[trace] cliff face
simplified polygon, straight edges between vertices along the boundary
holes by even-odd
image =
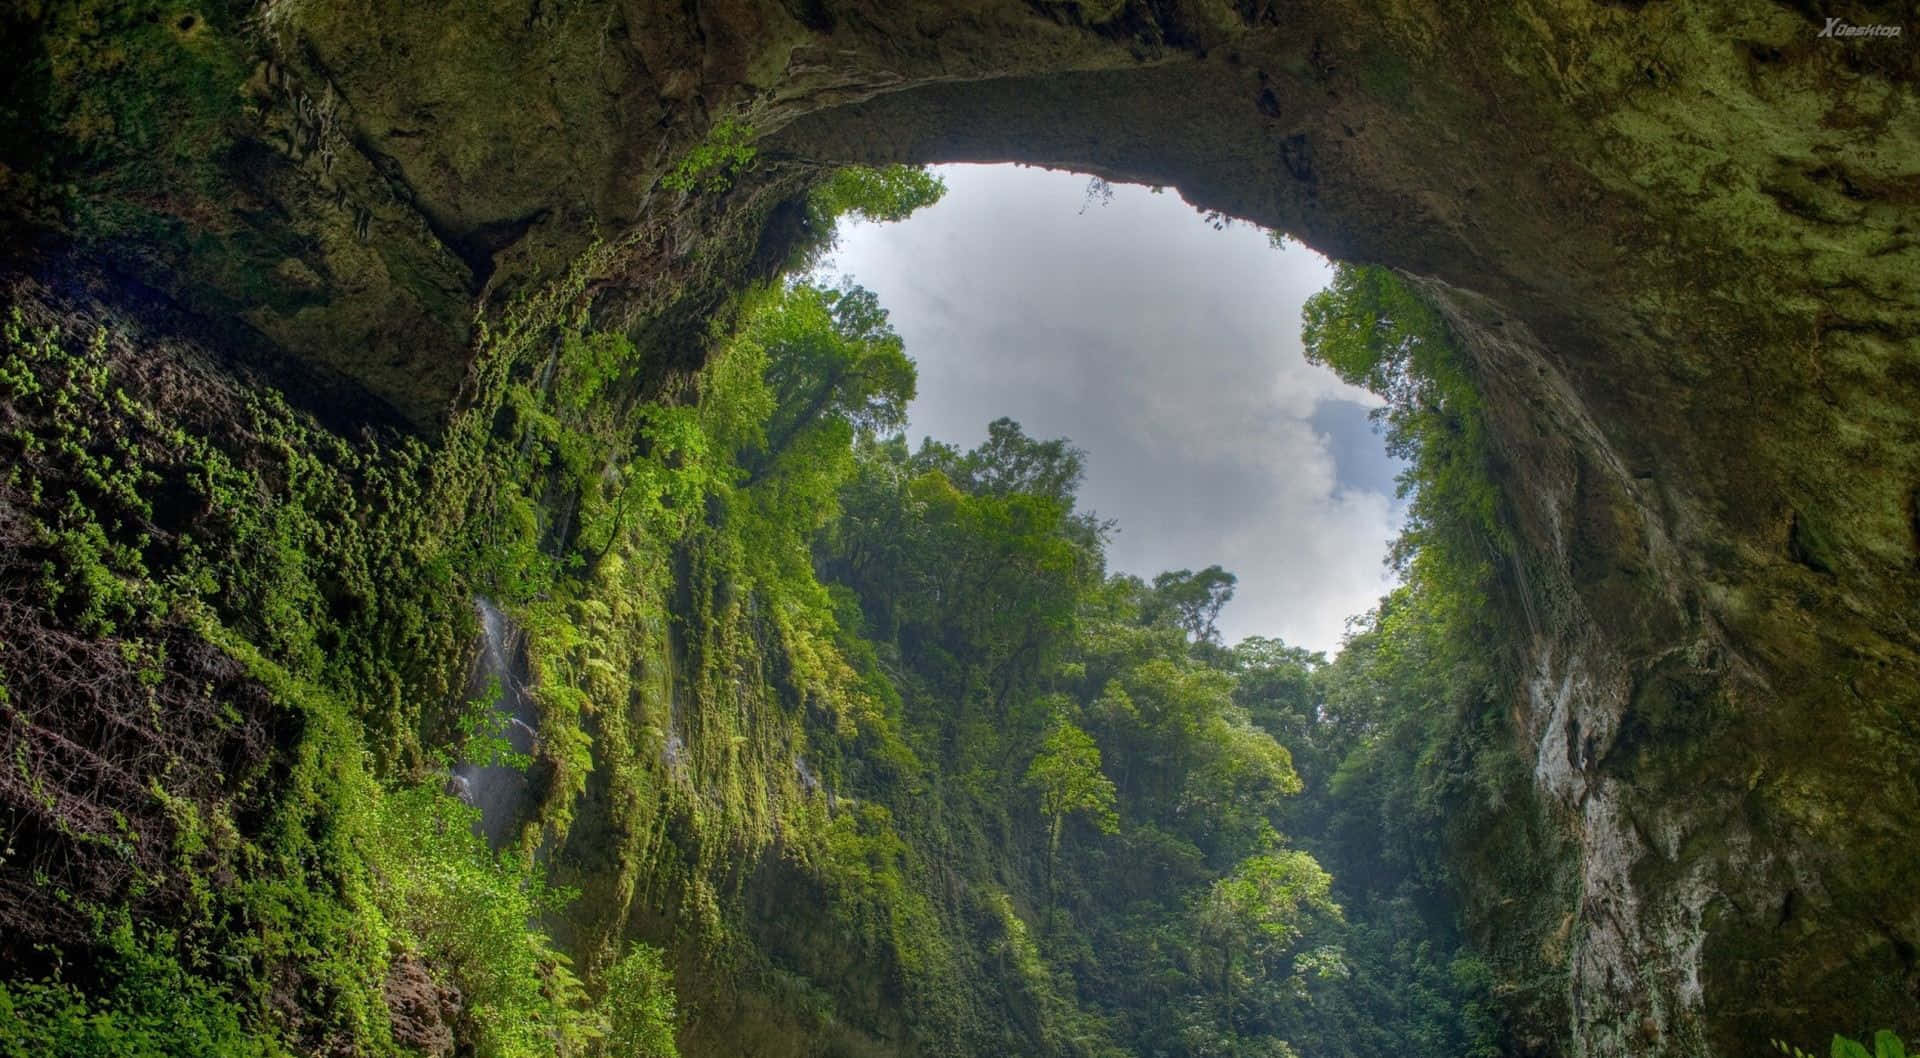
[[[1898,24],[1902,4],[1545,2],[1495,10],[1467,3],[1045,2],[494,3],[460,10],[279,0],[252,10],[104,14],[82,4],[49,4],[11,36],[58,41],[50,67],[17,64],[4,173],[15,220],[109,274],[109,298],[143,285],[203,318],[245,323],[224,341],[256,362],[307,369],[431,432],[458,401],[481,318],[562,273],[596,240],[609,247],[588,283],[597,319],[627,324],[664,371],[698,362],[706,319],[734,286],[777,268],[799,228],[789,192],[829,165],[851,162],[1022,161],[1177,187],[1194,203],[1287,231],[1324,252],[1397,266],[1445,306],[1474,359],[1500,442],[1502,485],[1522,550],[1507,559],[1515,632],[1531,674],[1512,700],[1513,734],[1577,864],[1574,895],[1502,891],[1499,876],[1469,877],[1478,929],[1497,932],[1508,900],[1535,905],[1525,946],[1565,998],[1579,1055],[1755,1054],[1769,1037],[1920,1020],[1920,866],[1910,839],[1920,800],[1910,766],[1920,738],[1920,118],[1915,24],[1898,37],[1826,35],[1830,25]],[[758,161],[721,190],[661,183],[726,122],[756,139]]]

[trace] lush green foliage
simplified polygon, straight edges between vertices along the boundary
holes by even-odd
[[[824,461],[843,463],[854,436],[890,433],[904,427],[906,407],[915,394],[915,373],[874,294],[858,287],[834,290],[801,283],[781,290],[751,314],[729,356],[760,358],[769,409],[763,422],[755,424],[755,435],[741,446],[739,462],[749,470],[748,484],[758,483],[781,469],[800,474]]]
[[[912,391],[911,368],[870,294],[794,284],[755,294],[687,409],[645,407],[643,422],[678,422],[672,459],[652,444],[626,442],[576,410],[520,416],[566,452],[565,430],[632,453],[619,475],[683,483],[690,501],[633,507],[614,547],[590,533],[592,588],[577,601],[522,605],[544,700],[576,699],[598,724],[596,759],[612,763],[611,825],[638,840],[609,887],[617,904],[632,894],[699,928],[700,983],[758,966],[804,1023],[826,1025],[868,1009],[862,978],[875,973],[901,995],[915,1038],[977,1049],[1005,1036],[1008,990],[1033,1017],[1018,1031],[1046,1053],[1117,1053],[1143,1046],[1216,1054],[1274,1036],[1310,981],[1330,980],[1342,967],[1337,950],[1300,941],[1341,921],[1327,874],[1278,833],[1285,800],[1301,789],[1288,755],[1237,700],[1233,655],[1211,642],[1211,624],[1232,583],[1218,568],[1144,582],[1103,576],[1103,526],[1074,509],[1083,456],[1065,442],[1036,440],[1005,420],[972,452],[932,443],[915,454],[887,437]],[[768,848],[774,837],[815,878],[826,918],[759,924],[711,881]],[[684,652],[659,690],[643,682],[650,649],[680,653],[647,629],[675,589],[654,580],[678,565],[692,590]],[[804,977],[766,960],[821,931],[850,946],[866,969]],[[563,459],[545,464],[575,494],[580,525],[615,501]],[[932,898],[954,873],[1004,884],[960,900]],[[568,372],[607,370],[585,357],[562,362],[552,391],[566,394]],[[640,693],[637,716],[597,707]],[[698,840],[661,843],[655,835],[685,825]],[[983,947],[983,918],[999,938]],[[713,1002],[702,983],[690,1001]]]
[[[1233,595],[1236,578],[1215,564],[1197,573],[1189,570],[1170,571],[1159,574],[1154,579],[1156,609],[1170,612],[1178,624],[1197,642],[1208,642],[1217,639],[1215,623],[1220,612]]]
[[[556,1040],[591,1040],[597,1016],[531,919],[538,880],[477,847],[454,803],[436,791],[383,792],[379,771],[405,786],[441,756],[426,746],[456,735],[458,665],[472,613],[456,569],[485,577],[499,556],[459,530],[486,470],[485,443],[465,418],[442,449],[342,441],[263,391],[207,384],[204,367],[141,355],[102,330],[82,338],[50,319],[30,324],[17,306],[6,329],[0,396],[8,410],[5,533],[9,563],[40,564],[45,577],[8,577],[6,683],[32,692],[8,709],[9,752],[40,806],[14,832],[35,856],[0,868],[29,871],[30,893],[55,894],[66,909],[45,927],[61,942],[45,976],[11,983],[11,1006],[37,1015],[8,1023],[0,1041],[50,1052],[248,1054],[341,1045],[378,1055],[395,1051],[384,992],[393,951],[432,952],[440,975],[468,998],[466,1040],[483,1054],[552,1053]],[[116,722],[139,737],[105,746],[89,782],[73,784],[39,746],[62,744],[67,725],[93,723],[91,708],[134,706]],[[87,683],[64,678],[52,650],[93,651]],[[116,700],[117,665],[137,698]],[[218,424],[190,434],[183,422]]]
[[[179,885],[185,899],[65,941],[85,975],[21,975],[0,991],[0,1041],[111,1054],[402,1048],[387,988],[416,965],[461,997],[449,1031],[481,1055],[871,1052],[886,1038],[917,1052],[1118,1055],[1490,1054],[1492,964],[1470,952],[1451,917],[1438,835],[1517,789],[1498,753],[1491,671],[1472,624],[1492,533],[1474,400],[1435,316],[1390,279],[1350,272],[1308,312],[1317,356],[1387,394],[1394,442],[1416,456],[1408,575],[1335,664],[1271,640],[1221,645],[1215,623],[1235,584],[1219,566],[1143,579],[1106,573],[1105,525],[1076,508],[1084,454],[1000,419],[976,449],[900,440],[914,369],[871,293],[794,282],[746,293],[699,376],[665,387],[627,335],[592,330],[581,293],[613,248],[484,324],[472,399],[439,445],[339,440],[272,397],[238,386],[211,410],[133,375],[134,351],[14,325],[0,376],[17,509],[32,511],[31,559],[73,571],[36,578],[37,603],[75,634],[113,641],[130,674],[190,702],[210,697],[166,658],[167,630],[185,628],[240,666],[274,746],[225,789],[154,780],[152,842],[174,853],[139,883]],[[440,791],[447,763],[496,757],[484,712],[458,690],[476,592],[512,613],[540,722],[520,832],[497,853],[473,832],[473,813]],[[847,212],[890,219],[938,197],[939,182],[913,169],[835,175],[808,203],[816,228]],[[744,130],[720,131],[677,174],[687,189],[716,189],[752,156]],[[187,482],[187,519],[147,499],[167,479]],[[21,674],[0,654],[0,707],[13,709]],[[197,436],[174,421],[239,423]],[[107,829],[77,846],[116,848]]]
[[[639,943],[602,975],[603,1005],[607,1013],[605,1051],[612,1058],[678,1058],[675,1041],[676,1007],[672,978],[659,949]]]
[[[1235,679],[1217,645],[1188,641],[1204,631],[1228,577],[1217,570],[1164,577],[1157,585],[1103,576],[1103,527],[1073,510],[1082,456],[1063,441],[1036,441],[1003,419],[972,452],[931,443],[912,456],[899,443],[867,445],[842,496],[842,517],[822,542],[821,569],[856,592],[882,668],[897,675],[909,742],[930,765],[938,812],[897,817],[913,850],[934,850],[969,873],[1012,876],[1015,897],[987,911],[1004,923],[1007,982],[1032,1004],[1031,1045],[1046,1053],[1236,1053],[1270,1045],[1286,1011],[1300,1003],[1292,978],[1335,961],[1329,953],[1309,954],[1295,944],[1315,923],[1339,921],[1326,876],[1305,852],[1287,847],[1276,828],[1286,798],[1300,789],[1287,753],[1235,702]],[[1243,928],[1258,936],[1254,943],[1225,943]],[[987,838],[1011,827],[1011,848]],[[952,922],[956,946],[970,939]],[[927,815],[949,822],[929,831]]]
[[[1093,820],[1102,832],[1113,833],[1119,828],[1114,806],[1115,795],[1113,783],[1101,772],[1099,748],[1086,733],[1071,723],[1063,721],[1050,730],[1026,771],[1025,782],[1038,794],[1041,812],[1049,822],[1049,853],[1057,853],[1063,822],[1069,815],[1082,814]]]
[[[88,1058],[170,1058],[278,1058],[289,1053],[277,1038],[247,1028],[244,1012],[207,979],[186,971],[170,954],[176,939],[163,934],[141,941],[124,918],[104,934],[104,987],[84,991],[58,978],[0,982],[0,1054],[8,1058],[39,1058],[54,1055]]]
[[[1831,1058],[1906,1058],[1907,1050],[1898,1035],[1888,1030],[1878,1030],[1873,1037],[1874,1048],[1870,1053],[1860,1041],[1836,1034],[1831,1041],[1830,1050]],[[1814,1058],[1808,1052],[1782,1041],[1774,1040],[1773,1045],[1780,1052],[1794,1058]]]
[[[806,238],[799,244],[789,262],[789,270],[799,273],[811,271],[836,244],[838,221],[848,216],[876,222],[897,221],[939,201],[947,189],[943,179],[924,168],[900,165],[877,168],[850,166],[835,170],[809,193],[805,210]]]
[[[493,855],[473,830],[478,813],[435,788],[423,787],[380,796],[366,840],[376,900],[407,942],[461,990],[466,1015],[475,1022],[476,1052],[489,1058],[530,1058],[544,1054],[576,1054],[602,1032],[567,959],[542,931],[529,925],[564,905],[565,895],[549,891],[538,873]]]
[[[1401,481],[1402,494],[1411,497],[1406,525],[1393,554],[1404,571],[1417,562],[1430,565],[1420,576],[1429,581],[1452,577],[1470,582],[1483,575],[1484,568],[1512,551],[1512,539],[1501,516],[1490,466],[1491,453],[1480,397],[1441,315],[1401,278],[1382,266],[1342,264],[1327,289],[1311,297],[1303,308],[1302,340],[1310,360],[1328,365],[1347,382],[1366,387],[1388,400],[1381,412],[1389,451],[1411,462]],[[1471,583],[1453,584],[1453,590],[1471,590]]]
[[[1307,1022],[1323,1053],[1355,1056],[1407,1048],[1422,1053],[1493,1056],[1503,1033],[1491,992],[1496,978],[1509,993],[1558,993],[1559,983],[1531,976],[1543,958],[1521,938],[1551,935],[1553,927],[1525,916],[1552,912],[1552,899],[1526,911],[1509,909],[1510,928],[1491,943],[1468,944],[1458,909],[1466,872],[1498,872],[1501,891],[1554,894],[1569,883],[1551,865],[1561,860],[1507,725],[1494,573],[1512,551],[1496,492],[1481,402],[1445,321],[1414,289],[1385,268],[1341,264],[1330,287],[1309,300],[1302,315],[1307,355],[1382,396],[1388,448],[1411,461],[1401,485],[1413,502],[1394,556],[1406,581],[1359,621],[1339,658],[1331,666],[1268,641],[1242,644],[1242,679],[1263,702],[1255,714],[1293,749],[1309,787],[1290,818],[1333,874],[1349,918],[1341,940],[1348,972],[1339,988],[1323,990]]]
[[[751,165],[758,153],[754,143],[757,136],[751,126],[728,117],[716,123],[702,142],[691,149],[660,183],[665,189],[683,192],[696,191],[715,193],[725,190],[738,172]]]
[[[898,221],[938,201],[947,189],[943,179],[923,168],[901,165],[878,168],[850,166],[836,170],[814,190],[809,201],[810,219],[816,225],[829,227],[844,215],[875,222]]]

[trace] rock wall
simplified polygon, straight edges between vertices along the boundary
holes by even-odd
[[[1769,1038],[1920,1022],[1920,862],[1911,839],[1920,804],[1911,763],[1920,737],[1920,194],[1920,24],[1905,3],[1736,2],[1105,0],[581,2],[506,0],[459,9],[278,0],[252,8],[174,16],[115,70],[168,61],[225,90],[159,118],[128,110],[103,135],[59,94],[12,82],[4,190],[11,229],[77,252],[212,321],[241,320],[232,344],[260,360],[326,372],[429,431],[459,397],[476,326],[602,240],[620,248],[591,286],[602,318],[626,318],[666,366],[698,362],[706,318],[734,285],[778,266],[794,217],[778,203],[823,167],[846,162],[1023,161],[1178,187],[1193,203],[1282,229],[1329,254],[1385,262],[1421,279],[1465,337],[1495,412],[1506,494],[1524,550],[1510,559],[1515,634],[1530,674],[1514,692],[1514,735],[1577,862],[1578,891],[1538,943],[1539,972],[1563,980],[1575,1054],[1756,1054]],[[661,181],[723,119],[758,137],[758,163],[723,190],[673,190]],[[83,60],[103,37],[67,3],[15,19]],[[1827,34],[1833,26],[1899,25],[1899,37]],[[84,64],[52,67],[55,85],[87,84]],[[186,145],[156,163],[150,126]]]

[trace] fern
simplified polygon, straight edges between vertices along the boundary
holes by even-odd
[[[1837,1034],[1833,1037],[1830,1047],[1830,1058],[1907,1058],[1907,1051],[1900,1037],[1891,1031],[1883,1029],[1875,1033],[1873,1039],[1874,1048],[1871,1052],[1861,1042]],[[1775,1038],[1771,1043],[1777,1051],[1792,1058],[1815,1058],[1814,1054]]]

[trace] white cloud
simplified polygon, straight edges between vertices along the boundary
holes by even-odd
[[[1081,504],[1121,523],[1109,555],[1113,567],[1149,577],[1160,570],[1220,563],[1240,576],[1238,593],[1221,620],[1227,636],[1272,635],[1316,649],[1336,649],[1347,616],[1368,608],[1388,586],[1380,559],[1398,524],[1398,505],[1377,489],[1381,470],[1356,476],[1370,488],[1341,483],[1342,464],[1310,420],[1323,401],[1378,402],[1303,359],[1297,334],[1301,302],[1330,277],[1325,260],[1297,246],[1275,251],[1262,231],[1244,224],[1216,232],[1174,194],[1116,185],[1111,203],[1083,208],[1086,176],[1014,167],[952,166],[941,169],[951,188],[945,201],[899,225],[850,225],[829,267],[876,291],[920,367],[920,396],[911,409],[914,432],[970,447],[993,418],[1011,415],[1036,436],[1069,436],[1090,455]]]

